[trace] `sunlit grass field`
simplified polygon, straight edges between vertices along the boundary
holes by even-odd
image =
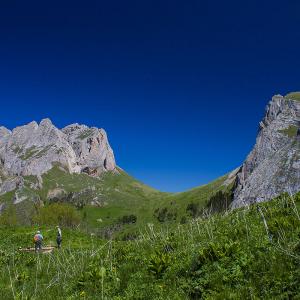
[[[0,250],[0,299],[181,299],[300,299],[300,238],[299,195],[294,197],[284,195],[267,203],[253,205],[249,207],[204,217],[199,216],[183,224],[169,227],[156,224],[149,224],[141,227],[139,234],[133,241],[123,241],[102,239],[76,228],[72,229],[63,228],[63,248],[48,254],[22,253],[17,248],[32,246],[32,237],[37,228],[33,226],[25,227],[1,227]],[[55,226],[45,226],[40,228],[45,238],[45,245],[55,245]]]

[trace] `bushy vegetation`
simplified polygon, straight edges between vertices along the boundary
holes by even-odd
[[[221,212],[226,211],[228,210],[233,199],[233,196],[231,191],[218,191],[210,198],[206,206],[207,210],[208,208],[210,212]]]
[[[176,221],[177,217],[177,215],[176,211],[172,211],[166,207],[162,207],[164,208],[157,208],[154,212],[154,217],[161,223],[169,221]]]
[[[300,101],[300,92],[292,92],[288,94],[284,97],[287,99]]]
[[[36,227],[19,227],[15,229],[1,227],[0,248],[0,299],[81,299],[234,299],[300,299],[300,219],[299,215],[300,195],[293,198],[284,195],[272,201],[204,218],[198,217],[185,224],[178,224],[173,228],[148,223],[144,229],[140,228],[139,236],[133,241],[102,240],[93,235],[87,235],[77,230],[63,229],[63,248],[50,254],[21,253],[16,248],[30,245]],[[46,227],[42,228],[46,244],[55,244],[55,228]]]
[[[132,214],[130,215],[125,215],[119,219],[120,223],[125,224],[133,224],[137,222],[137,216],[136,216]]]
[[[297,136],[298,128],[299,127],[295,126],[290,125],[289,127],[283,130],[278,131],[280,132],[291,138],[292,138]]]
[[[225,211],[229,210],[233,197],[231,189],[228,189],[224,190],[219,190],[210,197],[204,207],[202,203],[196,202],[192,202],[188,203],[186,207],[186,211],[187,215],[192,217],[193,218],[197,218],[201,216],[209,215],[213,213],[225,212]]]
[[[0,217],[0,225],[4,226],[8,226],[13,227],[17,225],[18,223],[15,206],[13,204],[9,204],[1,214]]]
[[[54,204],[47,205],[38,209],[37,215],[34,215],[32,222],[36,224],[45,225],[58,225],[73,228],[80,224],[81,219],[80,215],[74,207],[69,204],[61,203],[52,203]]]

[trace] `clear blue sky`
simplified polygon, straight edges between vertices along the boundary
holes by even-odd
[[[300,89],[300,1],[175,1],[60,1],[0,1],[0,124],[12,128],[23,123],[48,117],[59,127],[75,122],[102,127],[107,131],[118,164],[132,175],[148,184],[164,191],[181,191],[207,182],[239,166],[254,144],[259,121],[263,115],[265,106],[272,95]]]

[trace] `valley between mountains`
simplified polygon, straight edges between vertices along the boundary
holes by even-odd
[[[180,193],[162,193],[134,179],[117,165],[105,131],[101,129],[74,124],[58,130],[48,119],[18,127],[12,130],[0,127],[0,299],[75,299],[109,299],[120,300],[143,299],[155,300],[176,299],[300,299],[300,174],[299,139],[300,93],[291,93],[285,96],[275,95],[267,106],[265,115],[259,126],[255,145],[244,162],[240,167],[208,184]],[[38,231],[44,235],[42,249],[34,253],[33,237]],[[62,246],[56,248],[57,224],[62,229]]]
[[[73,206],[84,221],[86,229],[105,237],[133,237],[138,233],[140,226],[150,223],[159,224],[168,224],[185,223],[189,219],[197,217],[206,213],[218,212],[272,199],[284,192],[293,194],[300,190],[300,154],[299,150],[300,94],[296,92],[283,96],[275,95],[267,106],[264,118],[260,123],[255,146],[242,165],[230,173],[206,185],[184,192],[175,194],[160,192],[136,180],[117,166],[113,151],[109,144],[106,132],[102,129],[76,124],[70,125],[60,130],[47,118],[38,123],[34,122],[10,130],[0,126],[0,210],[3,214],[9,208],[15,211],[17,224],[29,225],[37,221],[36,217],[42,209],[46,210],[48,206],[55,203]]]

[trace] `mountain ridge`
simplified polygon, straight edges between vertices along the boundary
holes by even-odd
[[[225,175],[205,185],[186,191],[178,193],[163,193],[140,183],[118,167],[115,161],[114,154],[109,144],[106,132],[102,129],[74,123],[61,129],[56,128],[49,119],[43,119],[39,124],[34,121],[26,125],[17,127],[12,130],[0,126],[0,212],[4,207],[4,201],[10,201],[19,205],[28,200],[34,203],[53,201],[66,201],[78,206],[87,206],[111,209],[118,214],[143,211],[140,216],[149,222],[156,212],[169,214],[169,219],[184,218],[192,206],[194,216],[199,215],[203,208],[214,205],[220,208],[234,208],[272,199],[284,192],[292,194],[300,191],[300,148],[299,144],[300,126],[300,93],[296,92],[285,96],[275,95],[267,105],[265,115],[259,126],[256,143],[244,162],[240,167]]]
[[[72,124],[60,130],[52,124],[51,119],[43,119],[39,124],[34,121],[22,126],[17,127],[11,131],[4,127],[0,127],[0,167],[2,174],[11,178],[7,181],[2,182],[0,189],[0,194],[11,191],[18,186],[14,183],[18,177],[20,182],[23,176],[36,176],[39,178],[48,171],[51,170],[54,164],[59,164],[70,173],[88,173],[86,174],[97,176],[106,171],[116,171],[116,164],[113,151],[109,144],[106,132],[102,129],[77,124]],[[12,181],[11,177],[15,177]]]
[[[232,207],[238,207],[257,202],[269,200],[277,196],[281,193],[286,192],[293,194],[300,190],[300,111],[300,93],[296,92],[287,94],[286,96],[278,95],[273,96],[271,100],[266,107],[266,111],[263,119],[260,123],[255,145],[247,157],[237,174],[236,183]]]

